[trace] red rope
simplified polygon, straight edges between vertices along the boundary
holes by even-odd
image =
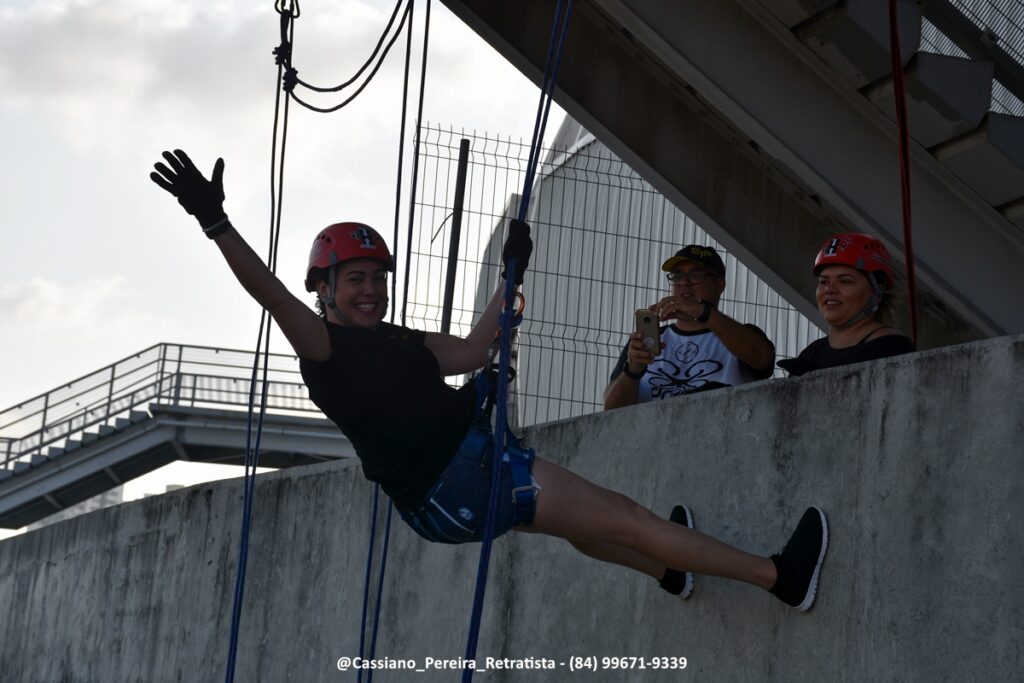
[[[902,205],[902,220],[905,262],[912,339],[917,345],[917,313],[916,290],[912,236],[908,119],[903,69],[900,48],[897,9],[897,0],[889,0],[889,22],[890,48],[892,63],[893,89],[898,130],[899,165]]]

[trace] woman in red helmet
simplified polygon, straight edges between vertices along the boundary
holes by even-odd
[[[818,252],[812,272],[817,276],[816,300],[818,308],[828,326],[828,335],[810,344],[795,358],[780,361],[778,365],[794,376],[820,369],[899,355],[915,351],[914,342],[893,327],[895,314],[894,291],[895,279],[890,255],[879,240],[863,233],[844,233],[829,238]]]
[[[231,269],[252,297],[270,312],[300,358],[302,374],[313,401],[352,441],[368,479],[379,483],[409,525],[421,536],[435,542],[460,543],[481,540],[489,497],[492,464],[490,426],[474,422],[480,397],[473,382],[457,390],[444,383],[444,376],[463,374],[485,366],[489,344],[499,324],[503,285],[498,289],[467,338],[418,331],[382,322],[388,306],[387,277],[394,263],[385,243],[373,229],[357,222],[328,226],[314,240],[305,288],[317,293],[323,317],[317,316],[285,287],[232,227],[223,209],[223,160],[218,160],[208,182],[181,150],[162,153],[166,163],[157,163],[151,180],[174,196],[218,246]],[[671,593],[688,595],[692,582],[691,571],[735,579],[765,588],[789,605],[805,611],[812,605],[829,535],[823,511],[809,507],[781,554],[768,557],[749,554],[656,515],[626,497],[593,484],[527,451],[533,487],[530,516],[516,528],[564,538],[585,554],[647,573]],[[513,528],[513,515],[519,513],[509,464],[503,462],[494,536]],[[516,282],[520,284],[532,249],[527,225],[514,221],[503,251],[503,261],[516,260]]]

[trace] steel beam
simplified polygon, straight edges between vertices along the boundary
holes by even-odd
[[[555,98],[568,112],[806,315],[816,315],[809,264],[825,235],[842,228],[877,234],[902,259],[895,125],[755,0],[693,0],[670,3],[634,0],[595,0],[577,3]],[[922,301],[921,338],[924,347],[1024,331],[1024,311],[1009,293],[1024,290],[1024,234],[920,146],[911,145],[917,268]],[[444,0],[451,9],[529,77],[539,84],[553,5],[542,0],[498,4],[484,0]]]

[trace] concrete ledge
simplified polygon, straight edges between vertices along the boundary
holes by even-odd
[[[833,540],[822,577],[820,599],[809,615],[794,614],[756,588],[699,576],[695,596],[684,604],[660,591],[654,581],[586,559],[555,539],[513,534],[496,542],[478,655],[563,660],[573,655],[686,656],[690,665],[684,674],[657,675],[647,671],[575,674],[594,681],[707,680],[861,681],[1010,680],[1022,669],[1024,466],[1020,455],[1024,426],[1024,337],[996,339],[575,419],[531,429],[527,439],[541,454],[665,513],[678,501],[692,506],[697,528],[756,552],[775,551],[806,504],[817,503],[830,514]],[[137,681],[215,680],[224,674],[239,523],[240,489],[236,480],[201,486],[97,512],[0,542],[0,602],[16,615],[0,626],[0,657],[12,680]],[[331,462],[259,477],[238,666],[238,680],[301,681],[336,679],[336,658],[357,655],[371,490],[357,469]],[[376,655],[394,658],[458,658],[463,652],[479,548],[430,545],[395,520]],[[574,677],[563,670],[491,672],[479,680],[561,681]],[[453,681],[453,671],[424,674],[378,670],[375,681]]]

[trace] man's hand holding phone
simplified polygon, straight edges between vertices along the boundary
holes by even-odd
[[[660,321],[657,314],[649,309],[638,309],[635,313],[636,329],[630,336],[630,341],[627,353],[626,374],[636,379],[643,374],[648,366],[660,352],[663,345],[660,339]]]

